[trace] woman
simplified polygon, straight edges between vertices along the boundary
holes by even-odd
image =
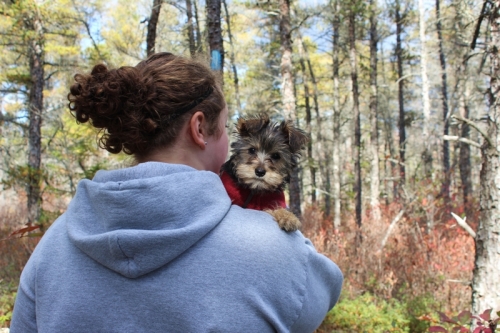
[[[228,114],[221,87],[214,74],[203,64],[167,53],[158,53],[135,66],[109,70],[103,65],[96,65],[90,75],[77,75],[69,93],[70,109],[79,122],[89,122],[101,131],[100,145],[111,153],[125,152],[134,156],[138,165],[119,170],[97,172],[93,180],[82,180],[67,211],[53,223],[36,248],[22,273],[11,325],[11,333],[46,332],[313,332],[338,299],[342,284],[342,273],[332,261],[317,253],[309,241],[299,232],[287,233],[281,230],[268,213],[232,206],[217,173],[228,153],[228,136],[225,130]]]

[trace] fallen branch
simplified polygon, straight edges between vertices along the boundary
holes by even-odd
[[[478,143],[474,141],[464,138],[458,136],[454,136],[444,135],[443,138],[443,140],[448,141],[457,141],[465,143],[478,148],[481,148],[481,145]]]
[[[469,286],[471,285],[471,281],[465,280],[448,279],[445,281],[453,283],[459,283],[464,285]]]
[[[458,224],[460,226],[466,231],[470,234],[471,237],[475,239],[476,238],[476,234],[472,228],[466,223],[466,217],[463,219],[461,218],[457,215],[452,212],[451,211],[451,215],[454,217]]]
[[[384,247],[392,231],[396,225],[402,217],[405,212],[404,208],[403,210],[402,210],[398,213],[391,223],[382,241],[381,246],[379,251],[381,251]]]

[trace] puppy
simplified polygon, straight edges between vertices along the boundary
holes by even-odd
[[[299,220],[294,214],[287,210],[284,193],[284,188],[290,180],[290,173],[297,164],[300,157],[300,152],[309,140],[305,132],[293,126],[292,121],[283,121],[279,123],[272,123],[267,115],[260,115],[253,118],[239,118],[236,127],[236,141],[231,144],[231,158],[221,167],[221,179],[233,203],[242,207],[266,211],[273,216],[281,228],[287,231],[294,231],[300,228],[301,224]]]

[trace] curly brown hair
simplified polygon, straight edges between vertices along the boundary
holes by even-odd
[[[77,74],[73,77],[76,82],[71,87],[68,96],[70,111],[79,123],[90,122],[95,128],[100,129],[99,146],[114,154],[122,151],[141,159],[161,148],[171,145],[177,137],[179,131],[195,111],[202,111],[207,119],[209,135],[220,135],[218,120],[220,113],[226,104],[221,88],[220,77],[203,63],[199,61],[185,58],[164,52],[155,54],[133,67],[127,66],[109,70],[104,64],[96,64],[89,75]]]

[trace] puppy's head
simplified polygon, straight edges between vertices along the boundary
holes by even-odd
[[[292,121],[283,121],[279,123],[272,123],[267,115],[261,115],[257,117],[247,119],[243,118],[238,119],[236,130],[236,141],[231,144],[232,154],[228,164],[229,172],[233,174],[239,183],[253,190],[264,192],[282,190],[290,178],[290,172],[296,165],[300,156],[300,152],[308,141],[307,135],[301,130],[293,126]]]

